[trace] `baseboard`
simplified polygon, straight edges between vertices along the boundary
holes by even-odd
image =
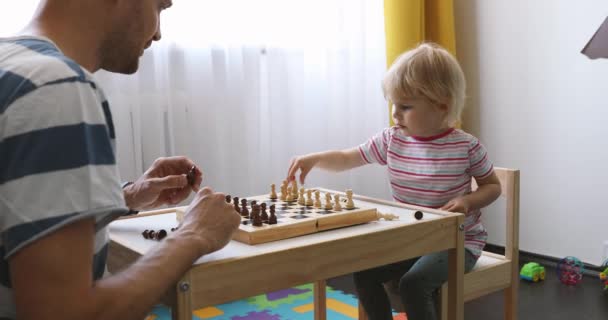
[[[548,266],[552,268],[556,268],[557,264],[561,261],[562,258],[558,258],[520,250],[519,253],[519,260],[521,265],[528,262],[536,262],[544,266]],[[601,266],[592,265],[590,264],[584,263],[584,274],[594,277],[598,277],[599,273],[603,271]],[[491,244],[486,244],[484,251],[486,251],[502,255],[506,252],[504,246],[502,246]]]

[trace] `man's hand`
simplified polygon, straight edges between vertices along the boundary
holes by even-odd
[[[464,213],[465,215],[469,212],[470,208],[470,204],[466,198],[461,196],[462,197],[457,197],[451,200],[442,207],[439,209],[452,212]]]
[[[158,158],[146,172],[136,181],[124,189],[125,200],[129,208],[135,210],[141,210],[152,209],[167,204],[174,205],[182,201],[187,198],[191,191],[197,192],[202,181],[202,173],[195,165],[192,160],[185,157],[168,157],[166,158]],[[188,184],[187,174],[194,167],[192,185]]]
[[[226,202],[225,195],[221,193],[214,193],[210,188],[206,187],[198,192],[186,211],[183,221],[179,228],[179,232],[186,235],[188,237],[192,237],[198,240],[201,246],[202,254],[210,253],[222,248],[231,240],[233,232],[237,229],[241,221],[241,217],[230,203]]]

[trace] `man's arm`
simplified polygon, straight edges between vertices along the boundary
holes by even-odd
[[[199,197],[195,198],[186,219],[180,228],[162,241],[132,266],[120,273],[98,281],[92,280],[92,263],[94,240],[94,223],[91,218],[70,224],[53,233],[30,244],[10,257],[11,280],[14,291],[18,318],[27,320],[52,318],[74,320],[86,319],[90,320],[103,319],[142,319],[168,288],[182,276],[201,255],[217,250],[225,245],[240,222],[240,218],[230,205],[226,203],[223,194],[211,194],[211,200]],[[210,190],[205,188],[199,194],[210,195]]]

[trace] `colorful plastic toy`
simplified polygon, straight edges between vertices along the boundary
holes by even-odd
[[[521,269],[520,274],[520,278],[528,281],[537,282],[540,280],[545,280],[545,268],[541,265],[535,262],[529,262],[524,265]]]
[[[604,290],[608,290],[608,258],[602,265],[603,268],[606,268],[602,271],[604,272],[600,272],[599,277],[602,282],[604,285]]]
[[[562,259],[558,264],[556,268],[557,273],[558,277],[563,284],[570,285],[575,285],[579,283],[582,279],[584,270],[584,266],[582,262],[576,257],[569,256]]]

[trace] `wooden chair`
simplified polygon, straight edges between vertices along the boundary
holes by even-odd
[[[506,198],[506,235],[505,256],[484,251],[473,269],[468,273],[464,275],[464,302],[501,290],[504,292],[504,319],[513,320],[517,319],[519,272],[518,252],[519,248],[519,189],[520,173],[518,169],[495,168],[495,172],[501,182],[502,196]],[[403,312],[403,306],[399,297],[396,280],[386,284],[388,294],[394,309]],[[447,319],[447,283],[440,288],[438,307],[442,320]],[[359,320],[368,320],[361,305],[359,305]],[[477,187],[473,179],[473,188]]]

